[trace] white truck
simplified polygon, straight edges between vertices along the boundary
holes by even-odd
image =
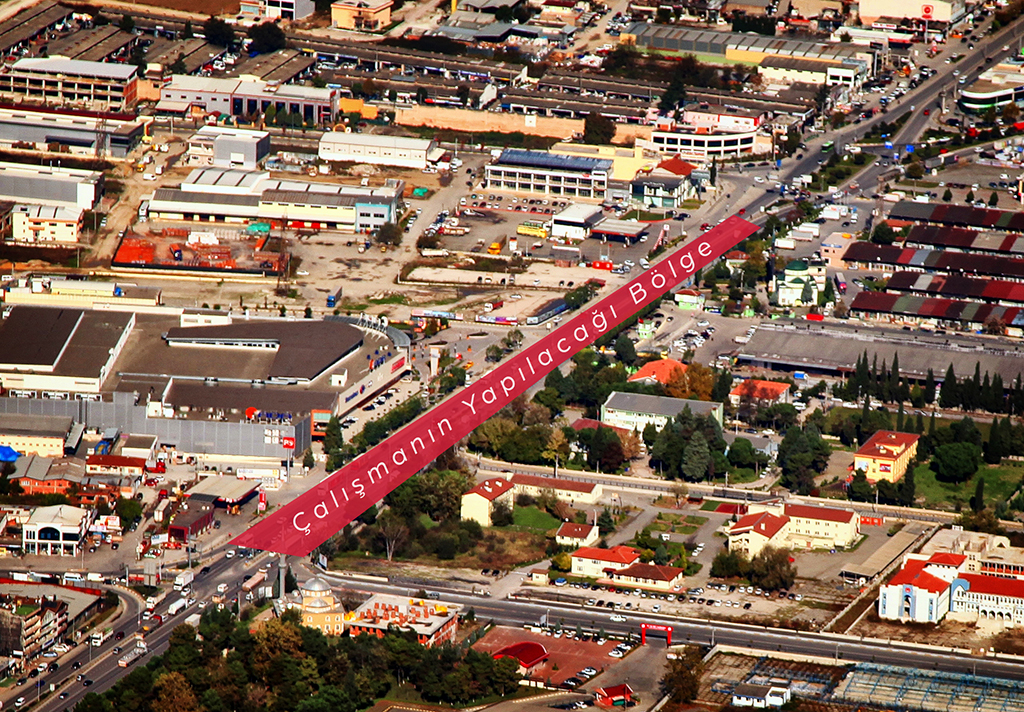
[[[167,596],[167,592],[163,591],[157,595],[148,597],[146,600],[147,609],[151,611],[164,600]]]
[[[193,627],[198,630],[201,620],[201,614],[195,613],[188,616],[184,621],[185,624]]]
[[[185,590],[185,588],[191,585],[194,579],[194,573],[190,570],[177,574],[173,583],[173,589],[176,591],[180,591]]]
[[[120,667],[127,668],[136,662],[148,652],[147,644],[142,640],[137,640],[136,647],[129,651],[117,661]]]
[[[172,616],[177,615],[181,611],[188,607],[188,603],[186,598],[180,598],[175,601],[171,603],[168,609],[168,615]]]
[[[101,630],[95,631],[90,635],[90,644],[95,647],[100,647],[113,636],[114,632],[112,628],[108,627]]]

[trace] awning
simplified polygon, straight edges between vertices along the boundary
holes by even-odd
[[[165,99],[161,99],[157,104],[155,108],[158,112],[183,114],[188,111],[191,106],[191,102]]]

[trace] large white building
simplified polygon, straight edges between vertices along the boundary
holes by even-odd
[[[922,21],[937,21],[947,23],[955,23],[964,17],[966,10],[965,0],[931,0],[921,3],[895,3],[890,0],[859,0],[859,12],[861,23],[865,25],[876,24],[880,19],[893,20],[907,19]]]
[[[68,505],[38,506],[31,514],[22,529],[22,549],[27,554],[62,556],[75,556],[79,554],[93,516],[93,511]]]
[[[571,156],[557,155],[541,151],[514,149],[504,149],[496,161],[485,166],[486,188],[506,192],[563,196],[601,201],[606,197],[613,164],[612,160]]]
[[[444,153],[443,149],[439,149],[433,139],[422,139],[333,131],[322,134],[319,143],[319,158],[328,161],[370,163],[376,165],[388,165],[420,169],[426,168],[429,162],[438,160]]]
[[[988,623],[999,627],[1008,628],[1024,625],[1024,582],[1013,576],[969,572],[973,566],[965,554],[939,551],[930,553],[910,554],[905,558],[901,570],[879,590],[878,614],[881,618],[903,622],[938,623],[947,616],[954,620],[970,623]]]
[[[103,172],[62,167],[43,166],[6,162],[0,162],[0,199],[91,210],[102,197],[104,181]]]
[[[723,422],[723,405],[719,403],[613,391],[602,405],[601,412],[601,421],[610,426],[623,428],[627,430],[641,432],[649,424],[654,424],[660,431],[667,422],[688,408],[696,416],[713,416],[720,426]]]

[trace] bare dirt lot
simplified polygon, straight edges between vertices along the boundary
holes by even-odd
[[[239,0],[138,0],[139,4],[175,10],[183,12],[199,13],[205,16],[229,14],[233,15],[239,12]]]
[[[850,630],[848,634],[883,639],[892,639],[939,646],[976,649],[987,646],[991,639],[987,633],[973,625],[945,619],[940,625],[915,624],[884,621],[879,618],[875,610],[871,610],[860,623]]]

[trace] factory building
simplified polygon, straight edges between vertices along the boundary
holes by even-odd
[[[0,97],[6,100],[36,102],[59,106],[78,106],[85,109],[122,112],[133,111],[137,100],[138,68],[134,65],[47,57],[18,59],[7,71],[0,74]]]
[[[0,200],[34,203],[85,210],[91,210],[99,201],[103,192],[104,179],[103,172],[61,167],[39,166],[7,162],[0,162]]]

